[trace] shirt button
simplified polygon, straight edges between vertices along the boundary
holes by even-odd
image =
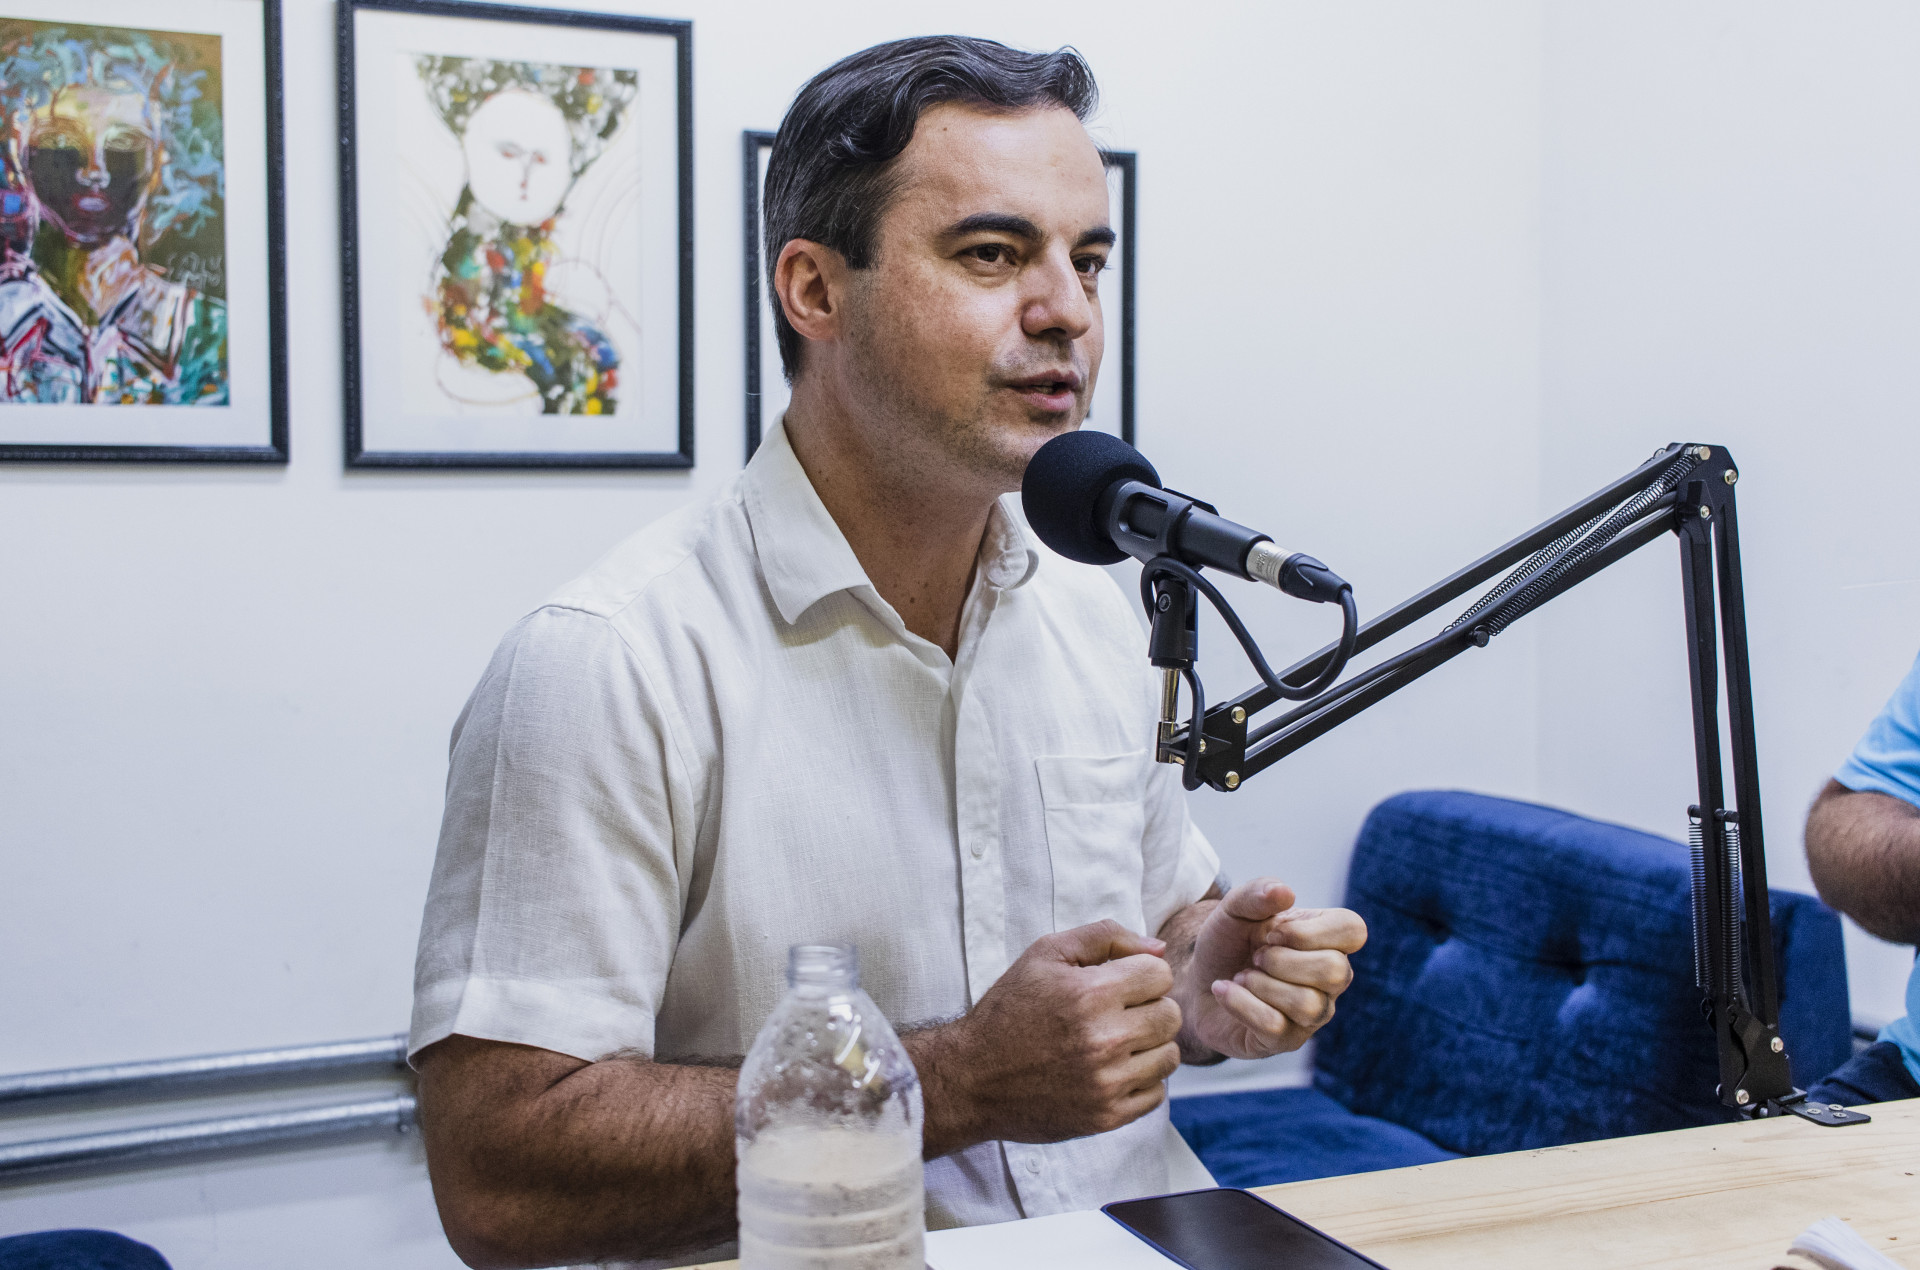
[[[1037,1156],[1030,1156],[1026,1159],[1026,1168],[1031,1173],[1038,1173],[1041,1168],[1041,1163]]]
[[[977,859],[983,856],[984,848],[982,844],[976,843],[971,848],[971,853],[973,857]]]

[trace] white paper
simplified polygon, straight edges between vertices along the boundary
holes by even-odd
[[[1815,1223],[1795,1238],[1788,1251],[1809,1258],[1828,1270],[1904,1270],[1897,1263],[1879,1253],[1839,1217],[1829,1217]]]
[[[1025,1270],[1029,1267],[1051,1270],[1165,1270],[1176,1265],[1102,1212],[1095,1210],[927,1233],[926,1255],[931,1270]]]

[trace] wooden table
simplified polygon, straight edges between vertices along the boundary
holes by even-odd
[[[1872,1106],[1872,1124],[1826,1128],[1793,1117],[1707,1127],[1258,1188],[1257,1193],[1397,1270],[1654,1270],[1663,1266],[1691,1270],[1764,1270],[1783,1265],[1812,1265],[1785,1256],[1793,1237],[1823,1216],[1841,1216],[1876,1249],[1904,1267],[1920,1270],[1920,1099]]]
[[[1549,1266],[1557,1270],[1676,1267],[1762,1270],[1788,1263],[1785,1253],[1794,1236],[1821,1217],[1842,1216],[1877,1250],[1905,1267],[1920,1267],[1920,1099],[1871,1106],[1872,1124],[1830,1129],[1791,1117],[1691,1129],[1260,1188],[1259,1194],[1397,1270]]]

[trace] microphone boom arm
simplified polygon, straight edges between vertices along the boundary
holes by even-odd
[[[1734,491],[1739,472],[1725,447],[1674,443],[1639,468],[1361,627],[1347,650],[1331,644],[1276,676],[1289,689],[1313,685],[1345,652],[1364,652],[1497,577],[1499,581],[1437,636],[1311,696],[1271,721],[1253,727],[1251,717],[1284,699],[1267,683],[1204,710],[1199,739],[1175,717],[1174,674],[1183,674],[1201,702],[1188,644],[1186,669],[1170,671],[1156,756],[1188,766],[1185,781],[1227,791],[1472,647],[1484,647],[1514,621],[1655,540],[1673,533],[1680,543],[1699,802],[1688,809],[1693,841],[1695,976],[1719,1048],[1720,1102],[1742,1116],[1765,1117],[1789,1112],[1828,1126],[1865,1122],[1867,1116],[1808,1102],[1792,1082],[1780,1035]],[[1724,671],[1734,799],[1726,800],[1718,712]],[[1181,611],[1168,618],[1191,631],[1192,614]],[[1168,635],[1155,621],[1157,650]]]

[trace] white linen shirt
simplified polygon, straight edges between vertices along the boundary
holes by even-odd
[[[593,1062],[626,1049],[667,1062],[742,1056],[781,996],[790,945],[841,940],[858,946],[863,986],[898,1029],[962,1015],[1037,937],[1109,917],[1147,935],[1205,893],[1219,871],[1213,850],[1190,821],[1176,771],[1150,760],[1158,704],[1141,625],[1111,577],[1032,547],[1008,499],[994,507],[963,612],[956,659],[912,632],[877,593],[777,427],[718,501],[673,515],[638,533],[508,632],[454,727],[445,814],[418,953],[410,1054],[453,1033],[544,1048]],[[927,1165],[930,1228],[1052,1214],[1208,1181],[1162,1109],[1114,1132],[1051,1145],[986,1142]]]

